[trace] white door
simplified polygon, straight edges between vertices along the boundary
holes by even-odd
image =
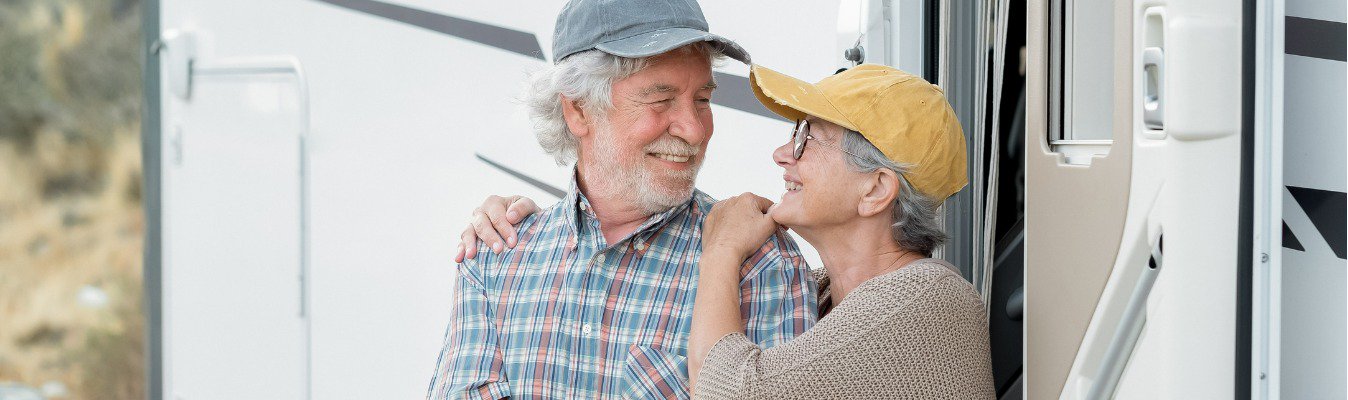
[[[214,67],[198,64],[192,71],[190,98],[168,97],[165,105],[174,118],[165,122],[165,235],[164,292],[166,377],[168,398],[188,400],[211,399],[301,399],[307,397],[308,341],[303,297],[302,136],[304,128],[303,85],[298,76],[283,69],[248,67]]]
[[[1026,313],[1027,398],[1232,398],[1242,385],[1235,372],[1247,364],[1238,352],[1238,282],[1241,260],[1242,170],[1242,8],[1239,2],[1195,0],[1102,2],[1079,0],[1032,1],[1029,31],[1049,36],[1030,40],[1027,82]]]

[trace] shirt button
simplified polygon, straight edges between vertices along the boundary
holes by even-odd
[[[634,248],[639,251],[645,250],[646,246],[647,245],[643,242],[639,241],[635,243]]]
[[[581,210],[587,210],[588,208],[586,204],[586,203],[581,202],[580,205]]]
[[[596,262],[599,263],[604,263],[605,261],[605,255],[603,254],[599,254],[596,258]]]
[[[590,324],[584,324],[582,327],[582,334],[586,335],[590,335],[592,331],[592,328]]]

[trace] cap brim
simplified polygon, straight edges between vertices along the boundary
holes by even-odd
[[[823,119],[854,131],[860,130],[829,101],[822,90],[812,84],[758,65],[752,65],[750,75],[751,86],[757,98],[766,108],[791,121],[797,121],[808,115]]]
[[[724,55],[750,65],[750,59],[748,53],[736,43],[723,37],[700,30],[691,28],[666,28],[621,39],[600,43],[594,48],[613,55],[630,58],[648,57],[664,53],[682,46],[699,41],[708,41],[718,46]]]

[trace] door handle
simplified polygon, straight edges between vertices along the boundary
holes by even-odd
[[[1159,130],[1164,128],[1164,102],[1165,72],[1164,50],[1159,47],[1148,47],[1143,50],[1143,119],[1147,128]]]
[[[1165,139],[1165,135],[1166,81],[1165,42],[1166,30],[1165,19],[1165,10],[1161,5],[1146,8],[1139,28],[1141,35],[1141,69],[1139,78],[1141,96],[1140,100],[1143,127],[1142,136],[1151,139]]]

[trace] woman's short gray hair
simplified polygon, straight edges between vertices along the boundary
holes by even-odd
[[[855,156],[844,157],[853,169],[866,174],[883,168],[893,171],[899,176],[900,189],[892,210],[892,236],[902,247],[928,255],[937,247],[944,243],[948,237],[943,231],[937,217],[939,202],[915,190],[904,176],[910,167],[892,161],[858,132],[844,129],[846,132],[841,142],[841,147]]]
[[[535,135],[541,147],[561,165],[567,165],[577,160],[578,140],[569,130],[563,117],[561,96],[578,100],[586,112],[602,121],[612,107],[611,88],[613,83],[633,75],[647,67],[651,57],[635,58],[618,57],[598,50],[588,50],[568,56],[557,63],[530,75],[527,81],[522,101],[526,105]],[[691,52],[707,57],[709,66],[725,57],[717,46],[707,42],[695,42],[669,52]]]

